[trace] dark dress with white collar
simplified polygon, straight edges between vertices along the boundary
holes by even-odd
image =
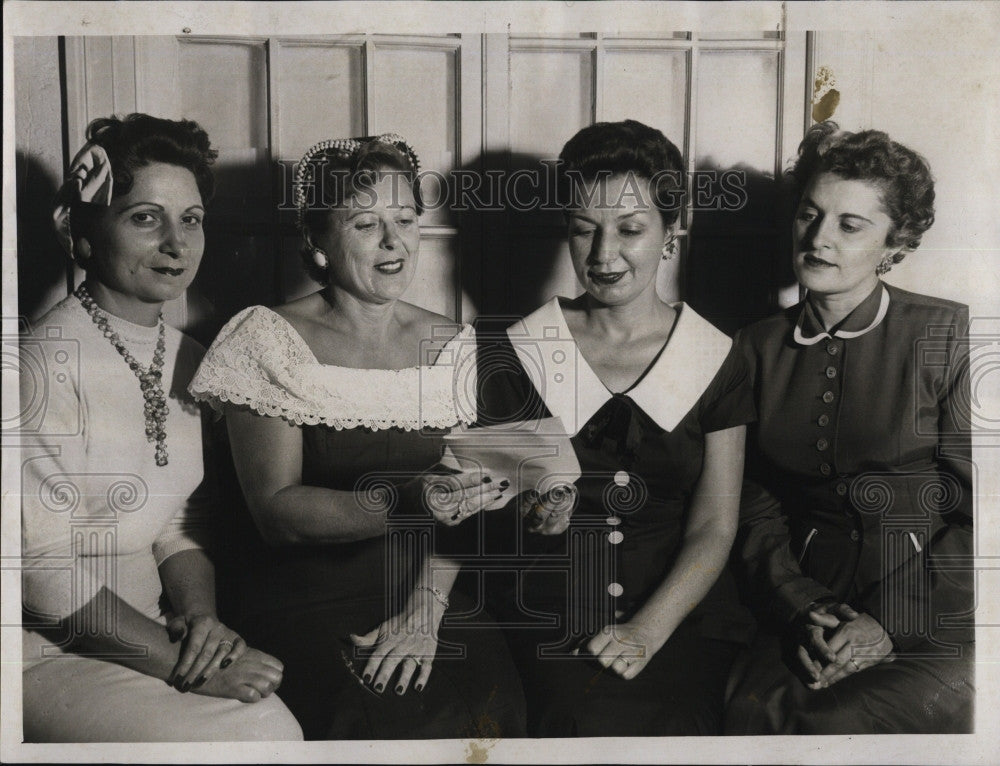
[[[965,306],[880,284],[839,326],[826,332],[807,301],[743,330],[736,340],[751,367],[759,421],[750,433],[740,529],[735,550],[750,597],[768,624],[757,640],[746,671],[727,711],[727,733],[914,733],[970,731],[973,693],[972,471],[969,421],[968,310]],[[899,657],[849,676],[826,689],[811,692],[781,660],[794,645],[788,627],[814,600],[844,601],[874,617],[889,633]]]
[[[625,681],[584,653],[570,654],[607,625],[628,620],[667,576],[682,546],[690,501],[702,468],[705,433],[746,424],[754,417],[745,363],[731,348],[731,340],[683,304],[667,344],[637,384],[624,393],[609,393],[578,352],[556,298],[504,333],[479,332],[480,423],[486,424],[553,416],[562,418],[583,473],[577,483],[579,503],[565,535],[545,536],[527,532],[513,507],[481,515],[483,558],[493,571],[483,574],[493,609],[506,625],[508,638],[521,671],[529,707],[529,733],[538,736],[643,736],[717,733],[721,724],[723,688],[733,657],[752,630],[749,614],[739,605],[733,580],[727,570],[636,679]]]

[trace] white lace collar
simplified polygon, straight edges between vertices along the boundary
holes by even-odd
[[[362,427],[377,430],[396,427],[406,430],[452,427],[459,422],[470,423],[476,419],[476,373],[474,329],[467,324],[443,346],[434,363],[398,370],[349,368],[319,363],[305,341],[283,317],[260,305],[241,311],[226,324],[207,353],[189,388],[193,396],[222,411],[226,403],[249,407],[260,415],[281,417],[297,425],[325,425],[339,429]]]
[[[528,316],[508,328],[507,333],[523,367],[551,413],[561,418],[569,434],[576,434],[614,394],[605,387],[576,346],[556,297]],[[638,384],[624,394],[630,398],[665,431],[673,430],[694,405],[717,373],[731,348],[732,340],[682,302],[671,304],[679,313],[667,344],[657,359]]]

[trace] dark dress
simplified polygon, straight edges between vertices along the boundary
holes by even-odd
[[[702,467],[705,433],[742,425],[754,419],[744,361],[730,350],[732,341],[684,305],[666,346],[638,383],[625,393],[610,394],[577,351],[556,299],[502,334],[479,332],[480,423],[485,424],[558,415],[565,425],[583,474],[576,483],[580,498],[568,532],[547,537],[525,531],[514,507],[482,515],[484,556],[494,569],[487,578],[491,607],[503,622],[525,685],[531,734],[539,736],[626,736],[717,733],[721,722],[723,688],[734,654],[752,631],[749,615],[739,606],[733,580],[726,571],[639,675],[628,682],[576,649],[607,625],[627,621],[666,577],[682,545],[690,500]]]
[[[285,664],[281,696],[300,722],[307,739],[356,739],[518,737],[524,734],[523,696],[501,632],[487,625],[490,619],[456,588],[450,594],[450,606],[443,619],[432,673],[424,690],[399,696],[389,687],[379,696],[359,679],[367,660],[356,651],[349,634],[364,635],[401,610],[415,583],[416,565],[435,551],[446,528],[437,528],[430,514],[399,507],[390,514],[384,536],[350,543],[267,547],[257,542],[255,559],[242,576],[241,630],[252,645],[273,654]],[[281,416],[301,427],[303,442],[302,485],[358,492],[362,507],[370,496],[373,509],[383,504],[378,494],[434,465],[441,458],[443,433],[433,400],[434,372],[412,370],[411,379],[394,371],[345,370],[317,363],[297,333],[275,313],[259,307],[238,314],[219,335],[194,383],[198,395],[213,402],[234,401],[229,381],[239,379],[242,402],[264,415],[281,409]],[[422,418],[407,410],[406,401],[427,404]],[[393,392],[394,384],[417,384],[417,392]],[[460,340],[474,347],[471,332]],[[368,378],[369,387],[357,385]]]
[[[759,421],[750,434],[740,531],[735,549],[752,600],[768,623],[758,638],[726,715],[728,733],[913,733],[970,731],[973,694],[972,488],[970,451],[967,307],[881,285],[828,335],[807,301],[743,330],[737,341],[751,367]],[[826,689],[810,691],[781,658],[792,648],[791,622],[813,602],[825,599],[845,602],[875,618],[889,632],[898,659],[857,672]]]

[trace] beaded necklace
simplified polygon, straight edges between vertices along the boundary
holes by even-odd
[[[162,384],[162,372],[165,354],[165,327],[161,313],[158,318],[158,337],[152,361],[148,367],[143,367],[132,355],[123,343],[119,335],[110,327],[107,314],[99,308],[82,283],[74,293],[88,313],[93,321],[122,357],[139,380],[144,400],[145,430],[147,441],[155,443],[155,460],[157,466],[165,466],[168,462],[168,453],[165,445],[166,433],[166,418],[169,412]]]

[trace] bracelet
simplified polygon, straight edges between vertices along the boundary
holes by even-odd
[[[424,590],[430,592],[433,596],[446,610],[449,608],[450,604],[447,594],[441,590],[432,586],[417,586],[414,590]]]

